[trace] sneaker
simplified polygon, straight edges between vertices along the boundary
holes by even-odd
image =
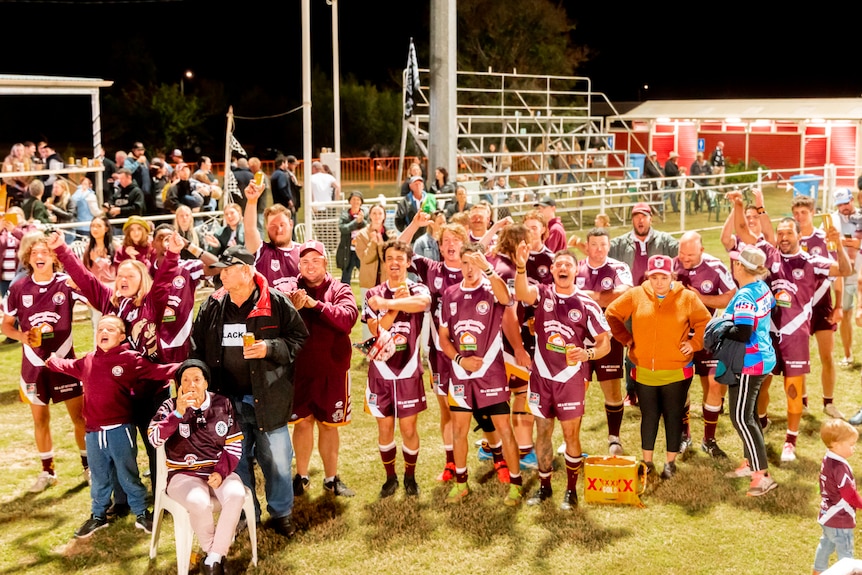
[[[824,413],[830,417],[836,419],[845,419],[843,413],[836,407],[834,403],[830,403],[824,406]]]
[[[758,483],[750,486],[746,494],[748,496],[755,497],[764,495],[778,486],[777,482],[772,477],[767,475],[762,477]]]
[[[624,451],[621,443],[619,437],[611,436],[608,441],[608,451],[610,455],[615,456],[620,456],[624,454]]]
[[[537,470],[538,466],[536,454],[534,449],[524,456],[520,458],[520,468],[528,470]]]
[[[30,488],[28,493],[40,493],[49,487],[55,485],[57,482],[57,476],[46,471],[43,471],[38,475],[36,480]]]
[[[518,485],[510,484],[509,490],[507,496],[504,500],[504,504],[511,507],[518,506],[521,502],[523,498],[523,493],[522,486]]]
[[[570,511],[574,509],[578,506],[578,499],[576,491],[572,490],[566,490],[562,501],[560,505],[560,510],[565,511]]]
[[[493,460],[493,455],[490,450],[487,443],[483,443],[484,444],[478,448],[477,454],[479,461],[489,461]]]
[[[665,464],[663,470],[660,477],[664,480],[669,480],[673,478],[677,471],[676,465],[674,461],[670,461]]]
[[[397,476],[390,476],[392,477],[387,477],[387,479],[381,488],[380,495],[381,499],[387,498],[395,494],[399,486],[399,482]]]
[[[141,529],[148,534],[152,532],[153,522],[153,514],[148,511],[147,512],[140,514],[136,516],[135,525],[136,529]]]
[[[839,366],[845,368],[852,367],[854,363],[854,361],[852,357],[845,357],[839,362]]]
[[[753,473],[751,469],[747,460],[744,460],[740,466],[736,469],[725,474],[725,477],[730,478],[737,478],[750,477]]]
[[[106,511],[106,517],[110,522],[118,518],[123,518],[129,515],[131,511],[130,506],[126,503],[113,503]]]
[[[552,495],[552,489],[540,486],[538,490],[536,490],[526,501],[527,506],[535,506],[539,505],[543,502],[551,499]]]
[[[437,482],[448,482],[455,478],[455,467],[454,463],[447,463],[443,471],[437,478]]]
[[[783,447],[781,456],[780,460],[783,462],[794,462],[797,458],[795,452],[796,446],[789,442],[785,442]]]
[[[450,490],[448,494],[446,499],[446,503],[450,504],[459,503],[466,497],[470,494],[470,490],[467,483],[456,483]]]
[[[678,452],[680,456],[684,455],[692,443],[691,437],[689,435],[683,434],[682,438],[680,443],[679,452]]]
[[[772,421],[768,418],[767,417],[765,424],[761,423],[762,433],[765,436],[772,423]]]
[[[849,418],[848,422],[853,425],[856,426],[862,425],[862,408],[860,408],[860,410],[854,415]]]
[[[500,483],[509,484],[510,480],[509,470],[505,461],[494,462],[494,468]]]
[[[418,497],[420,493],[420,489],[416,481],[415,477],[405,476],[404,479],[404,484],[405,492],[408,497]]]
[[[627,394],[624,399],[624,406],[627,407],[631,406],[636,407],[638,406],[638,400],[636,394]]]
[[[561,455],[565,455],[567,446],[565,442],[559,446],[557,450],[557,454]]]
[[[717,441],[713,438],[703,440],[701,447],[702,451],[706,452],[713,458],[727,458],[727,454],[718,446]]]
[[[294,496],[299,497],[305,495],[306,488],[309,484],[309,478],[301,476],[300,474],[296,474],[293,479],[293,488]]]
[[[75,531],[74,536],[81,539],[91,537],[95,531],[108,527],[108,518],[91,515],[89,519],[87,520]]]
[[[355,492],[346,486],[340,479],[337,474],[330,482],[324,482],[323,486],[325,490],[334,496],[351,497],[355,497]]]

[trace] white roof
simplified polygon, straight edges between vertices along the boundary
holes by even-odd
[[[106,88],[112,86],[114,82],[96,78],[84,78],[53,76],[25,75],[0,75],[0,94],[11,95],[50,94],[87,94],[98,93],[99,88]]]
[[[728,118],[737,118],[742,121],[762,119],[802,121],[807,120],[862,120],[862,98],[814,98],[778,99],[727,99],[705,100],[653,100],[640,104],[628,112],[610,118],[630,121],[637,120],[652,120],[660,118],[702,120],[724,120]]]

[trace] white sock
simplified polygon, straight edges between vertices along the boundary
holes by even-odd
[[[207,556],[205,563],[206,565],[211,567],[216,563],[220,562],[222,557],[219,553],[210,552]]]

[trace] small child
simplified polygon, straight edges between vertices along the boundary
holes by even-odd
[[[827,570],[829,558],[833,551],[837,551],[838,559],[853,558],[854,546],[855,510],[862,507],[862,499],[856,489],[856,484],[852,469],[847,459],[854,453],[858,435],[857,430],[844,420],[830,419],[821,426],[821,438],[828,449],[822,461],[820,475],[821,504],[818,521],[821,525],[823,533],[816,551],[813,571],[815,575]]]
[[[113,489],[112,476],[116,476],[136,517],[135,527],[150,533],[152,528],[152,513],[147,510],[147,491],[140,479],[137,464],[137,430],[134,423],[132,403],[136,388],[142,380],[168,380],[180,364],[156,364],[148,361],[125,342],[125,323],[117,315],[103,315],[98,324],[96,350],[78,359],[62,359],[51,355],[46,364],[51,369],[71,376],[82,381],[84,389],[84,415],[86,426],[85,440],[91,472],[91,516],[75,533],[76,538],[85,538],[108,525],[107,513]]]

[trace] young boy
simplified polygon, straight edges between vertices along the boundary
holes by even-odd
[[[833,551],[837,552],[838,559],[853,558],[854,547],[855,509],[862,508],[862,499],[856,489],[856,484],[852,469],[847,459],[854,453],[858,435],[857,430],[844,420],[830,419],[823,423],[821,430],[821,438],[828,449],[821,464],[820,479],[821,501],[819,519],[823,532],[815,556],[813,574],[816,575],[828,569],[828,560]]]
[[[113,488],[111,478],[115,473],[128,498],[128,502],[136,517],[135,527],[151,533],[152,515],[147,508],[147,492],[140,479],[137,464],[137,431],[133,418],[132,401],[141,380],[167,381],[180,364],[154,364],[145,359],[125,342],[125,323],[117,315],[105,315],[98,322],[96,350],[78,359],[63,359],[52,355],[46,363],[49,368],[81,380],[84,388],[84,417],[86,424],[85,442],[91,471],[91,516],[75,533],[76,538],[85,538],[108,525],[107,510],[110,505]]]

